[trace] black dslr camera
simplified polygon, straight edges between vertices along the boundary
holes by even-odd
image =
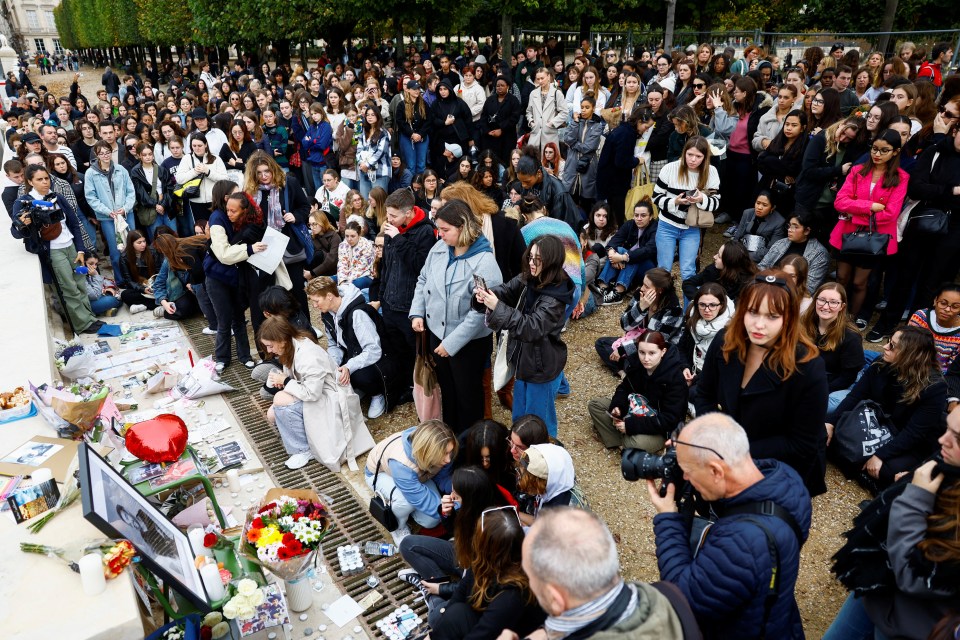
[[[665,497],[667,485],[672,483],[679,488],[683,485],[683,469],[678,465],[675,447],[669,447],[662,456],[649,453],[640,449],[624,449],[621,462],[621,471],[625,480],[632,482],[642,479],[662,480],[660,495]]]

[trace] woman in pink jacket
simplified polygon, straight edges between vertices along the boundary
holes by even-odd
[[[871,215],[875,218],[876,232],[891,236],[886,251],[887,257],[897,252],[896,223],[906,195],[909,175],[898,166],[901,144],[900,133],[887,128],[877,136],[871,145],[869,159],[862,165],[853,166],[835,200],[835,207],[839,215],[839,219],[830,236],[830,243],[836,250],[841,250],[843,235],[869,227]],[[869,276],[872,270],[880,264],[884,256],[846,256],[841,253],[838,257],[837,280],[850,292],[848,311],[850,318],[856,318],[863,303]]]

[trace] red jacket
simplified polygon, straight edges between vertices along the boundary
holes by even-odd
[[[894,255],[897,250],[896,225],[907,191],[909,175],[898,167],[899,183],[896,187],[888,188],[884,187],[881,178],[871,192],[871,176],[860,175],[864,165],[855,165],[849,172],[835,200],[835,208],[839,214],[847,214],[849,219],[839,219],[830,236],[830,245],[840,250],[843,235],[869,226],[871,205],[876,202],[883,203],[886,207],[875,214],[876,230],[880,233],[886,233],[891,235],[886,255]]]
[[[917,73],[917,79],[924,78],[929,78],[934,85],[939,89],[942,85],[942,74],[941,65],[925,61],[921,65]]]

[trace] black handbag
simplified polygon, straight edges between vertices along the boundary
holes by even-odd
[[[951,212],[931,207],[924,207],[918,206],[909,214],[908,228],[911,233],[921,233],[929,235],[944,235],[947,233]]]
[[[876,228],[876,214],[871,212],[869,225],[850,233],[843,234],[840,252],[840,257],[869,256],[879,256],[886,255],[888,245],[891,238],[890,234],[877,233]]]
[[[369,507],[369,511],[372,517],[380,523],[387,531],[391,532],[396,531],[399,527],[399,522],[392,510],[392,499],[396,486],[391,491],[388,503],[380,495],[376,493],[377,480],[380,472],[380,468],[383,457],[389,444],[389,442],[381,454],[377,462],[373,484],[375,496],[370,500]],[[394,440],[401,437],[399,434]]]
[[[852,471],[857,470],[884,445],[893,437],[895,429],[890,419],[879,404],[871,400],[863,400],[838,420],[830,446],[831,454],[837,458],[841,466],[846,466]]]

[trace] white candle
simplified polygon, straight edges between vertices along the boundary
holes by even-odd
[[[204,546],[203,541],[205,535],[205,531],[203,527],[196,525],[189,528],[187,532],[189,541],[194,552],[195,556],[211,557],[211,551]]]
[[[232,493],[238,493],[241,489],[241,485],[239,479],[239,471],[235,469],[231,469],[226,472],[227,482]]]
[[[202,566],[199,571],[204,586],[210,601],[211,602],[222,600],[225,596],[225,591],[217,563],[210,563]]]
[[[39,485],[53,478],[52,470],[48,468],[38,468],[30,473],[34,485]]]
[[[96,553],[92,553],[82,557],[78,563],[84,593],[88,596],[94,596],[103,592],[106,587],[106,583],[101,555]]]

